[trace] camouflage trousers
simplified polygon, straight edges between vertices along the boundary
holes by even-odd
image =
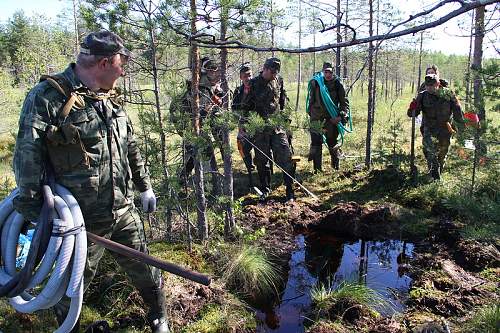
[[[324,123],[322,127],[322,133],[318,132],[317,127],[319,126],[315,126],[314,129],[310,129],[311,142],[308,160],[313,162],[313,166],[315,171],[320,171],[322,168],[322,157],[323,135],[326,137],[326,141],[331,157],[331,163],[332,167],[338,170],[339,168],[339,157],[340,149],[341,148],[337,147],[339,134],[337,125],[330,122],[328,117],[328,119],[323,119]],[[315,120],[311,119],[311,123],[315,122],[319,123],[322,122],[321,120]]]
[[[428,164],[430,170],[437,170],[442,171],[445,163],[450,144],[451,135],[446,131],[438,129],[434,129],[424,126],[423,129],[422,135],[423,152]]]
[[[263,131],[255,133],[252,139],[253,143],[255,146],[255,154],[254,161],[262,183],[265,178],[268,178],[268,174],[270,174],[271,162],[265,155],[269,157],[273,157],[276,163],[289,174],[293,176],[293,171],[292,154],[286,131],[281,129],[267,129]],[[285,184],[292,184],[292,179],[283,172],[283,177]],[[268,180],[264,180],[266,186],[269,187]]]
[[[90,217],[84,213],[86,230],[90,232],[142,252],[148,253],[144,231],[143,224],[137,211],[133,206],[124,208],[126,211],[119,214],[116,211],[108,216]],[[146,305],[150,306],[150,313],[148,317],[155,319],[163,315],[161,295],[161,274],[159,269],[145,264],[140,261],[134,260],[111,251],[112,255],[124,272],[131,278],[133,285],[137,288],[143,299]],[[103,255],[105,250],[102,246],[89,242],[87,253],[87,259],[84,274],[84,290],[86,290],[93,279],[96,273],[99,262]],[[63,314],[68,312],[70,300],[66,295],[56,307],[56,314],[58,310]]]
[[[202,160],[209,162],[211,177],[212,195],[217,196],[222,194],[222,179],[219,177],[217,160],[215,154],[215,146],[209,134],[203,131],[200,135],[203,143],[200,147],[199,155]],[[195,145],[184,139],[183,146],[183,165],[179,171],[179,178],[181,182],[181,186],[182,188],[195,168]],[[218,148],[222,151],[222,147]]]

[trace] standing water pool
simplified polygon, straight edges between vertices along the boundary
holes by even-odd
[[[299,234],[296,238],[296,249],[292,254],[289,263],[289,271],[287,283],[278,304],[274,307],[258,311],[257,318],[261,321],[257,328],[257,332],[271,332],[296,333],[305,332],[304,323],[312,305],[311,290],[316,284],[322,284],[328,288],[335,289],[344,281],[364,284],[377,292],[388,305],[377,309],[383,316],[389,316],[396,312],[403,311],[411,280],[405,273],[407,259],[411,258],[414,246],[410,243],[398,240],[370,241],[362,240],[348,241],[326,235],[311,234],[306,236]]]

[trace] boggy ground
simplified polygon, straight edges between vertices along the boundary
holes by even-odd
[[[322,179],[313,179],[318,184],[315,193],[322,193],[322,200],[315,202],[299,193],[299,200],[286,203],[281,199],[284,195],[282,185],[265,204],[259,203],[253,194],[242,197],[242,207],[236,218],[242,238],[251,235],[250,244],[265,250],[281,268],[282,284],[286,283],[288,261],[295,246],[295,236],[300,233],[326,233],[349,240],[375,240],[396,239],[405,240],[415,245],[412,259],[402,263],[402,269],[413,279],[406,310],[390,318],[381,318],[364,306],[350,302],[335,305],[325,314],[311,313],[308,317],[315,321],[306,328],[309,333],[350,332],[398,333],[403,332],[472,332],[468,323],[476,311],[485,305],[500,304],[499,293],[500,272],[498,242],[483,242],[463,237],[464,226],[452,211],[433,198],[426,201],[417,196],[386,189],[406,187],[405,178],[394,168],[369,171],[351,170],[338,174],[336,182],[349,182],[350,186],[328,191],[331,181],[321,190]],[[165,273],[170,325],[175,332],[256,332],[255,302],[229,292],[223,282],[225,257],[211,239],[210,246],[194,244],[193,252],[188,253],[184,242],[163,243],[159,242],[151,245],[152,254],[213,276],[213,283],[208,288]],[[138,332],[148,332],[144,325],[144,309],[136,309],[127,313],[112,313],[117,333],[135,326]],[[240,242],[241,238],[221,243],[230,246]],[[137,294],[131,293],[128,298],[135,298]]]
[[[288,259],[294,248],[294,238],[299,233],[315,232],[328,233],[347,239],[371,239],[375,240],[396,239],[405,240],[415,245],[413,258],[402,267],[413,280],[406,310],[390,318],[382,318],[360,305],[350,304],[331,309],[327,316],[320,316],[307,328],[308,332],[445,332],[471,332],[467,324],[476,311],[486,305],[499,304],[500,258],[497,242],[482,242],[463,237],[462,233],[463,225],[452,218],[456,215],[436,203],[423,209],[421,202],[414,205],[411,199],[395,196],[378,195],[372,191],[364,191],[359,202],[341,200],[354,198],[357,190],[374,188],[373,185],[389,183],[400,185],[405,180],[394,169],[374,170],[367,174],[357,171],[342,174],[338,177],[350,178],[353,183],[359,182],[360,186],[351,191],[338,192],[319,203],[302,197],[293,202],[282,202],[279,190],[264,204],[258,203],[254,196],[245,197],[238,223],[246,234],[254,233],[265,228],[265,232],[255,240],[256,245],[268,250],[276,257],[283,270],[282,276],[286,277]],[[171,315],[180,327],[203,314],[190,309],[203,309],[212,302],[221,307],[226,300],[221,296],[224,292],[212,286],[209,292],[190,291],[187,295],[193,295],[185,305],[186,292],[178,293],[177,306],[172,307]],[[229,331],[240,332],[252,332],[254,327],[234,327]],[[243,311],[252,312],[252,306],[238,304]],[[346,306],[353,309],[346,315]]]
[[[272,199],[266,204],[250,203],[244,207],[241,219],[246,228],[255,230],[264,227],[269,231],[259,241],[262,245],[285,257],[293,248],[295,234],[313,231],[332,234],[347,239],[398,239],[410,241],[415,244],[413,257],[404,268],[413,280],[407,308],[404,312],[391,318],[381,318],[373,315],[361,306],[357,311],[351,311],[349,316],[344,315],[342,321],[338,318],[347,307],[338,308],[339,313],[329,313],[329,320],[320,320],[310,327],[308,332],[351,332],[356,331],[379,332],[446,332],[447,327],[451,332],[460,331],[462,325],[474,311],[484,305],[495,304],[499,301],[498,284],[500,277],[500,255],[496,246],[462,238],[459,227],[446,216],[433,216],[425,220],[426,229],[418,228],[411,224],[422,222],[416,220],[420,216],[410,208],[391,203],[359,204],[355,202],[340,202],[330,209],[320,205],[299,200],[291,203],[284,203]],[[348,305],[355,308],[355,304]]]

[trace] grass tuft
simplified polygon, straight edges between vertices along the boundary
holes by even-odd
[[[267,295],[276,293],[276,286],[280,279],[279,270],[275,264],[271,261],[269,257],[263,250],[253,246],[243,245],[231,258],[225,268],[225,274],[224,278],[227,284],[238,292],[251,297],[257,297],[263,295]]]
[[[462,332],[475,333],[498,333],[500,330],[500,304],[493,304],[481,308],[476,312],[474,314],[471,319],[467,321]]]
[[[333,289],[327,287],[323,284],[315,285],[311,291],[311,296],[317,310],[319,310],[319,315],[327,312],[337,304],[345,303],[346,304],[359,304],[365,306],[377,314],[383,309],[387,309],[392,308],[392,305],[386,300],[379,293],[363,284],[345,281],[343,281],[337,288]]]

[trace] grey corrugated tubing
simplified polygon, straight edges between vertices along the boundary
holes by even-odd
[[[67,189],[56,184],[53,198],[49,197],[54,203],[57,217],[53,219],[51,235],[47,248],[40,263],[31,273],[29,281],[25,289],[13,297],[9,298],[9,302],[18,312],[29,313],[42,309],[47,309],[58,303],[65,293],[71,299],[70,308],[65,321],[54,333],[65,333],[71,331],[79,317],[82,306],[83,296],[83,274],[86,262],[87,248],[87,240],[84,228],[84,220],[78,203]],[[16,260],[18,240],[21,232],[26,226],[24,218],[14,210],[12,200],[18,193],[17,188],[0,203],[0,253],[3,265],[0,269],[0,288],[6,286],[19,272],[16,268]],[[42,292],[32,296],[28,291],[32,291],[35,287]],[[18,285],[14,285],[11,292],[16,292],[12,290]],[[34,258],[35,252],[30,256]]]

